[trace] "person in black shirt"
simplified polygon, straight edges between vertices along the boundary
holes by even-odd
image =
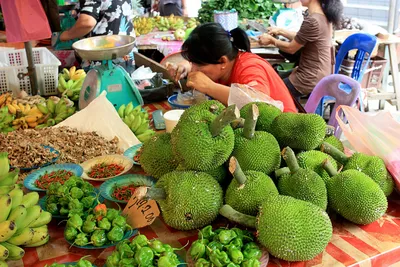
[[[81,8],[79,17],[75,25],[70,29],[62,33],[60,37],[60,41],[66,41],[87,36],[88,35],[92,36],[111,35],[134,35],[133,25],[132,21],[133,17],[132,4],[132,0],[81,0],[80,5]]]

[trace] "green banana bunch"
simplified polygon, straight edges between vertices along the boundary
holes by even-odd
[[[24,256],[25,252],[20,246],[33,247],[41,246],[48,242],[49,238],[47,224],[51,222],[52,217],[50,213],[42,210],[38,203],[40,195],[36,192],[31,192],[25,195],[20,185],[14,183],[18,180],[19,168],[11,172],[7,153],[3,152],[0,155],[0,207],[2,207],[2,212],[0,212],[0,267],[2,261],[9,260],[19,260]]]
[[[12,122],[14,121],[15,117],[16,116],[8,112],[8,108],[9,107],[5,106],[0,109],[0,133],[5,133],[13,131],[14,129],[12,126]]]
[[[75,101],[79,100],[79,97],[82,86],[86,77],[86,74],[84,70],[81,69],[77,71],[75,67],[71,67],[69,70],[65,68],[63,69],[62,73],[59,74],[58,85],[58,90],[62,95],[67,97],[72,100]]]
[[[149,129],[149,116],[147,112],[142,110],[142,106],[133,107],[133,103],[131,102],[126,105],[122,105],[119,107],[117,112],[124,122],[131,130],[142,143],[156,133],[153,130]]]
[[[59,123],[74,114],[76,110],[75,107],[67,107],[67,101],[65,100],[67,96],[63,97],[56,103],[50,98],[43,104],[37,104],[38,110],[43,113],[44,117],[34,129],[41,129],[53,126]],[[74,81],[70,80],[73,84],[80,81],[78,80]],[[64,92],[70,92],[66,91]],[[0,184],[1,186],[1,181]]]

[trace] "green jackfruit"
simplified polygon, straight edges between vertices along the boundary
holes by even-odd
[[[366,225],[375,221],[382,217],[387,210],[388,204],[386,197],[378,184],[373,181],[368,175],[356,170],[349,170],[338,173],[329,162],[324,162],[324,167],[332,177],[328,182],[327,185],[329,204],[332,209],[345,218],[353,223]]]
[[[277,195],[272,195],[269,199],[263,202],[256,219],[255,217],[242,214],[234,210],[229,205],[225,205],[220,209],[220,214],[235,222],[251,227],[255,225],[257,230],[258,241],[266,248],[271,255],[279,259],[290,261],[304,261],[312,259],[324,251],[332,236],[332,225],[329,217],[327,213],[314,204],[287,196]]]
[[[178,163],[175,159],[172,152],[171,141],[171,135],[168,133],[161,133],[163,134],[158,134],[152,137],[144,143],[141,149],[140,163],[145,172],[150,175],[158,179],[165,174],[170,172],[176,169]]]
[[[151,199],[155,199],[160,206],[163,218],[166,224],[173,228],[180,230],[192,230],[201,228],[213,222],[217,217],[219,209],[223,203],[223,192],[217,181],[207,173],[188,171],[181,172],[177,171],[173,171],[163,176],[157,181],[156,185],[147,192],[147,198]]]
[[[380,157],[376,156],[371,156],[361,153],[355,153],[348,158],[344,153],[337,149],[333,146],[329,144],[324,142],[321,147],[321,150],[326,153],[331,155],[335,160],[344,165],[343,171],[354,169],[362,172],[368,176],[380,186],[386,196],[388,196],[392,193],[394,188],[394,184],[391,176],[389,175],[384,162]]]
[[[328,201],[326,188],[325,183],[321,177],[315,172],[313,170],[300,168],[297,161],[293,151],[288,147],[282,151],[284,160],[285,160],[292,174],[291,176],[283,175],[279,178],[278,183],[278,189],[281,195],[286,195],[291,196],[295,198],[310,202],[320,207],[321,209],[326,210]]]
[[[228,182],[227,180],[228,172],[225,166],[226,165],[222,165],[216,168],[205,172],[206,173],[210,175],[216,180],[218,181],[222,188],[224,188],[226,187]],[[190,171],[190,170],[185,168],[181,165],[179,165],[176,169],[176,171]]]
[[[239,112],[234,104],[226,109],[217,116],[209,112],[205,112],[195,120],[188,118],[180,120],[174,129],[171,134],[171,139],[173,151],[176,158],[183,167],[187,169],[202,171],[206,171],[214,169],[220,166],[229,158],[234,146],[234,132],[230,125],[231,121],[239,117]]]
[[[344,152],[344,146],[342,142],[336,137],[332,135],[332,136],[325,137],[324,142],[328,143],[335,147],[341,151]]]
[[[205,172],[210,175],[216,180],[217,180],[220,185],[224,188],[227,184],[227,179],[228,173],[226,168],[225,165],[222,165],[214,169]]]
[[[205,101],[198,104],[193,105],[189,108],[185,110],[185,112],[181,115],[180,120],[191,120],[193,121],[201,119],[206,115],[218,115],[222,113],[222,112],[226,107],[220,102],[216,100],[208,100],[210,101]]]
[[[263,131],[270,132],[270,128],[273,120],[279,115],[282,113],[280,109],[270,104],[263,102],[251,102],[242,107],[240,111],[242,119],[243,118],[247,118],[248,114],[251,110],[251,108],[253,104],[257,105],[257,106],[259,110],[259,117],[257,121],[256,130],[259,131]]]
[[[261,131],[254,131],[258,116],[258,109],[256,105],[252,105],[252,110],[247,114],[248,116],[245,120],[245,124],[243,129],[235,129],[235,145],[232,154],[239,162],[243,171],[251,170],[258,171],[269,174],[280,167],[281,160],[280,149],[279,145],[274,136],[269,133]]]
[[[308,151],[302,152],[297,155],[298,163],[300,167],[300,168],[312,170],[318,174],[324,181],[326,183],[330,178],[329,174],[328,174],[322,166],[322,162],[327,159],[330,161],[333,166],[337,169],[337,164],[336,162],[331,156],[320,151],[312,150]]]
[[[271,125],[271,132],[277,140],[282,148],[288,146],[295,150],[312,150],[318,147],[324,141],[326,129],[326,124],[323,118],[316,114],[287,113],[283,113],[275,118]]]
[[[231,206],[236,210],[242,213],[255,216],[258,212],[260,204],[268,198],[270,194],[279,195],[278,191],[272,179],[264,173],[256,171],[242,171],[236,159],[232,156],[229,168],[234,177],[227,189],[225,196],[225,203]]]

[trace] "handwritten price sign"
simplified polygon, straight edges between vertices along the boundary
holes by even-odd
[[[127,223],[133,228],[141,228],[152,224],[156,218],[160,215],[160,212],[156,201],[152,200],[145,200],[141,197],[144,196],[148,188],[144,187],[139,187],[134,193],[123,211],[123,214],[127,215]]]

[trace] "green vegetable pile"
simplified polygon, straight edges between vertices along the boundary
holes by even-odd
[[[236,228],[226,229],[228,228],[220,228],[214,231],[213,230],[211,225],[204,227],[199,233],[198,238],[199,239],[192,243],[189,252],[190,256],[195,262],[195,267],[201,267],[214,266],[218,267],[222,266],[233,267],[253,267],[260,266],[260,260],[262,253],[258,245],[254,242],[254,238],[253,234],[247,231]]]
[[[95,209],[86,216],[81,216],[75,213],[68,219],[64,234],[65,239],[78,246],[85,246],[91,244],[96,247],[100,247],[112,243],[117,243],[122,241],[127,231],[131,231],[130,227],[126,222],[126,218],[120,214],[120,211],[113,209],[107,209],[104,204],[100,204],[95,207]]]
[[[266,19],[273,15],[281,6],[281,4],[272,2],[271,0],[251,0],[245,1],[223,0],[209,0],[207,1],[203,1],[201,8],[199,11],[199,21],[202,23],[209,22],[213,22],[213,16],[214,10],[219,10],[217,11],[236,9],[239,14],[239,18],[256,19]]]
[[[131,242],[128,240],[124,240],[117,245],[116,250],[106,259],[106,267],[134,267],[138,266],[143,267],[177,267],[180,263],[177,256],[174,252],[174,248],[167,244],[164,244],[160,241],[156,239],[149,241],[145,235],[138,234]]]
[[[45,205],[45,209],[53,215],[58,215],[67,216],[70,214],[84,215],[82,214],[92,208],[97,204],[97,197],[94,191],[93,185],[79,177],[75,176],[71,176],[62,186],[59,182],[50,184],[47,190],[47,197]]]
[[[88,256],[86,256],[82,258],[77,262],[75,263],[77,264],[73,266],[80,267],[91,267],[93,266],[91,262],[87,260],[83,259],[86,257]],[[54,263],[49,266],[46,265],[45,267],[67,267],[67,265],[65,264]]]

